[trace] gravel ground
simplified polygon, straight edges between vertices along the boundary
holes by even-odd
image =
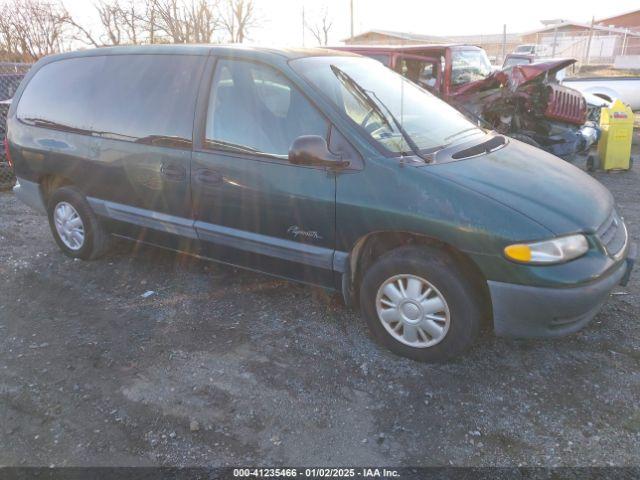
[[[381,465],[545,466],[640,465],[640,420],[640,269],[636,269],[627,288],[617,288],[593,323],[578,334],[563,339],[539,341],[504,340],[485,333],[469,353],[445,365],[425,365],[396,357],[372,342],[360,317],[321,291],[272,278],[120,241],[108,257],[94,262],[73,261],[60,253],[52,240],[45,217],[34,213],[8,193],[0,194],[0,465],[171,465]],[[595,174],[614,193],[636,242],[640,237],[640,164],[628,173]]]

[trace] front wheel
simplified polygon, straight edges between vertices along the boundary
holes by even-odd
[[[471,278],[458,263],[444,251],[430,247],[403,247],[381,256],[365,273],[360,290],[361,308],[370,329],[376,339],[395,353],[415,360],[427,362],[445,360],[459,354],[471,345],[479,332],[483,310],[479,295],[480,288],[472,282]]]

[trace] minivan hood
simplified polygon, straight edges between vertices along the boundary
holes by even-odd
[[[554,234],[559,235],[582,231],[593,232],[605,221],[613,207],[613,197],[607,189],[587,174],[574,166],[552,155],[534,147],[511,138],[506,146],[494,152],[468,159],[433,165],[428,167],[430,172],[491,198],[514,209],[545,227]]]

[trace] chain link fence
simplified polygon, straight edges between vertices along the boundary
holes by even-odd
[[[547,56],[558,58],[574,58],[578,60],[579,66],[596,65],[613,66],[617,58],[622,57],[640,55],[640,33],[632,30],[619,31],[610,31],[595,29],[591,31],[587,29],[580,31],[564,31],[539,33],[535,35],[535,39],[527,39],[533,43],[544,46],[547,51]]]
[[[523,34],[466,35],[462,36],[452,36],[446,37],[454,43],[472,44],[483,48],[494,65],[501,66],[507,55],[514,52],[519,45],[536,45],[538,59],[559,58],[575,58],[577,62],[574,73],[584,66],[609,66],[613,68],[617,60],[640,56],[640,31],[627,29],[605,29],[598,26],[591,31],[588,27],[578,30],[562,30]]]
[[[12,98],[19,84],[31,66],[30,64],[14,63],[4,63],[0,62],[0,142],[4,143],[6,132],[6,120],[11,98]],[[4,146],[0,150],[0,190],[6,190],[12,188],[15,183],[15,176],[13,170],[6,160]]]

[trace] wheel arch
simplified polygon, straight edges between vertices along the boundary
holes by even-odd
[[[40,177],[39,180],[40,189],[41,193],[45,206],[47,205],[52,194],[58,189],[64,186],[70,186],[75,184],[67,177],[62,175],[54,174],[47,174]]]
[[[619,94],[614,90],[610,88],[601,86],[595,87],[596,86],[585,89],[584,91],[598,97],[611,102],[615,99],[619,97]]]
[[[594,93],[594,96],[598,97],[609,102],[611,102],[614,100],[609,95],[602,93]]]
[[[486,278],[475,262],[465,253],[452,245],[430,236],[408,231],[375,231],[367,234],[359,238],[354,244],[349,254],[347,270],[343,275],[342,284],[342,291],[345,302],[349,305],[358,305],[358,294],[360,282],[368,268],[382,255],[397,248],[411,245],[436,247],[443,250],[469,275],[472,281],[478,288],[486,313],[485,318],[492,318],[490,294]]]

